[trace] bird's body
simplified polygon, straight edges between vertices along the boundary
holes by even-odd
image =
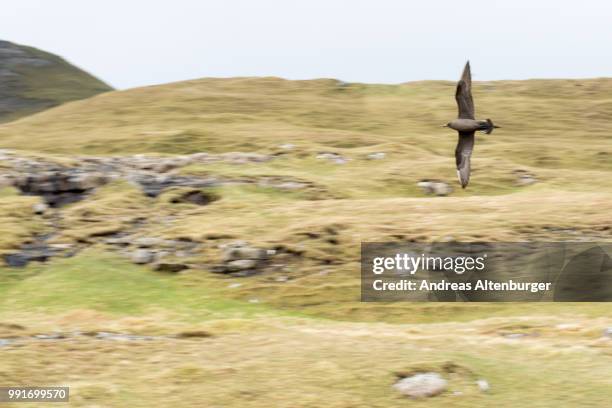
[[[474,135],[476,131],[482,131],[489,135],[494,129],[500,127],[494,125],[490,119],[482,120],[476,120],[475,117],[474,105],[471,92],[471,74],[469,62],[465,66],[462,76],[457,85],[455,97],[458,107],[458,118],[444,125],[459,132],[459,138],[455,153],[457,172],[459,180],[463,189],[468,185],[470,176],[470,161],[474,144]]]
[[[483,131],[487,131],[489,129],[489,125],[487,121],[460,118],[452,121],[448,124],[448,127],[458,131],[459,132],[474,132],[479,130]]]

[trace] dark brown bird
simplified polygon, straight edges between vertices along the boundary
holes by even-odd
[[[442,126],[448,127],[458,131],[458,143],[455,152],[456,164],[458,177],[462,187],[465,188],[468,184],[470,176],[470,159],[472,154],[474,143],[474,136],[476,131],[482,131],[487,134],[490,134],[494,128],[499,128],[490,119],[482,120],[475,120],[475,116],[474,105],[471,92],[471,73],[469,61],[465,65],[463,73],[457,85],[455,97],[458,107],[458,118]]]

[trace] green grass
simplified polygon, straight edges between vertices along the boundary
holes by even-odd
[[[31,313],[59,313],[77,309],[87,309],[119,316],[134,315],[145,315],[159,310],[196,320],[216,318],[249,317],[267,311],[265,306],[223,298],[204,288],[194,288],[182,283],[174,277],[159,273],[154,273],[116,256],[90,250],[73,258],[59,259],[48,265],[32,264],[25,270],[1,269],[0,275],[9,277],[0,288],[0,315],[8,316],[12,313],[26,312]]]

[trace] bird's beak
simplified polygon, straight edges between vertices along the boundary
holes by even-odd
[[[448,127],[448,124],[446,124],[442,125],[439,127],[444,128]]]

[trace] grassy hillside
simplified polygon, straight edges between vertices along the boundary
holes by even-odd
[[[84,71],[74,66],[57,56],[35,48],[16,44],[5,41],[0,41],[0,122],[10,121],[69,101],[87,98],[94,95],[113,89],[103,82]]]
[[[502,127],[490,135],[477,135],[470,186],[462,191],[456,180],[453,155],[457,134],[439,126],[455,117],[454,84],[440,80],[392,85],[347,84],[335,80],[289,81],[276,78],[205,79],[108,93],[70,103],[0,126],[0,148],[19,150],[17,154],[74,166],[88,156],[120,156],[145,154],[162,161],[194,153],[256,152],[270,157],[266,162],[215,161],[187,163],[162,173],[166,176],[205,176],[229,181],[206,191],[219,199],[205,206],[174,202],[178,189],[148,198],[133,184],[118,180],[101,187],[82,201],[54,210],[54,218],[32,214],[31,205],[38,200],[5,188],[0,195],[0,252],[6,253],[52,225],[60,230],[52,244],[88,246],[77,257],[0,271],[0,338],[55,332],[120,332],[163,336],[152,340],[109,343],[87,336],[4,349],[6,366],[0,367],[0,382],[49,381],[74,385],[74,405],[151,406],[155,397],[179,406],[379,407],[394,406],[522,406],[526,400],[533,407],[604,407],[611,384],[606,374],[612,350],[612,341],[601,334],[612,325],[609,304],[515,303],[511,304],[389,303],[359,303],[359,250],[361,241],[536,240],[612,240],[612,79],[475,82],[473,86],[478,118],[491,118]],[[200,249],[186,257],[192,268],[171,277],[128,262],[122,253],[104,242],[105,237],[123,234],[134,240],[151,237],[198,243]],[[211,273],[211,266],[220,261],[223,246],[239,240],[278,252],[269,268],[254,276],[239,278]],[[451,380],[449,392],[423,402],[408,401],[391,390],[397,372],[438,371]],[[449,197],[428,196],[416,184],[423,179],[440,180],[455,188]],[[474,384],[481,377],[492,383],[490,392],[481,393]],[[280,188],[263,181],[278,180],[303,187]],[[528,173],[535,183],[521,184],[520,175]],[[210,333],[185,340],[180,333]]]

